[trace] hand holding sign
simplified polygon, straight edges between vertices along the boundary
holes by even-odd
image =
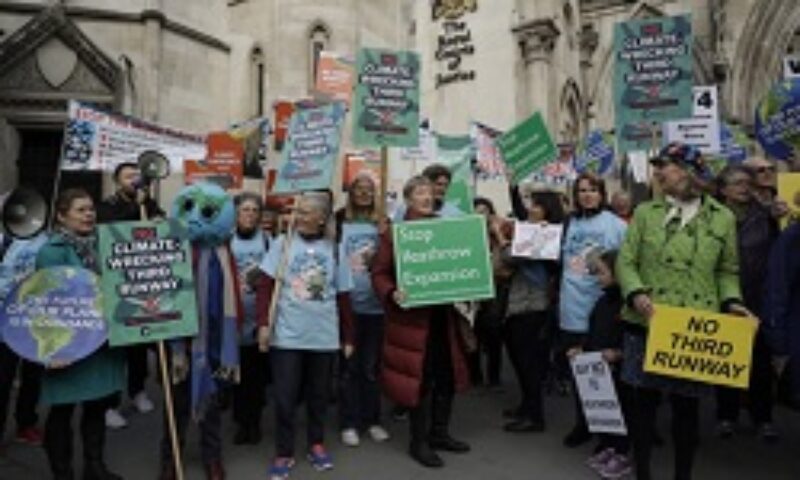
[[[753,343],[757,324],[749,318],[661,305],[657,305],[650,323],[644,366],[645,371],[661,375],[680,378],[699,382],[741,388],[746,388],[748,384]]]

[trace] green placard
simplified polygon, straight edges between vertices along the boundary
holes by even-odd
[[[198,330],[194,277],[192,271],[192,256],[186,226],[178,220],[170,219],[157,222],[120,222],[99,226],[100,253],[105,315],[109,322],[109,344],[115,346],[151,342],[195,335]]]
[[[515,183],[519,183],[536,170],[555,159],[557,154],[556,146],[551,137],[540,112],[536,112],[529,118],[498,138],[497,143],[506,166],[512,169]]]
[[[615,60],[613,90],[614,97],[616,133],[619,153],[635,150],[647,150],[660,145],[661,122],[691,118],[693,96],[692,31],[690,14],[672,17],[661,17],[636,20],[616,24],[614,31],[614,52]]]
[[[475,153],[470,135],[462,136],[450,136],[437,134],[437,161],[448,168],[451,173],[451,180],[444,201],[464,213],[473,213],[473,193],[471,185],[472,175],[471,165]]]
[[[360,49],[357,58],[357,81],[353,106],[353,143],[358,146],[372,147],[377,146],[410,147],[419,145],[419,81],[420,63],[418,54],[406,51],[394,51],[374,49]]]
[[[403,307],[441,304],[490,298],[494,298],[495,290],[487,240],[486,223],[482,216],[471,215],[457,218],[404,222],[393,225],[393,233],[396,271],[398,287],[406,293],[407,300]]]

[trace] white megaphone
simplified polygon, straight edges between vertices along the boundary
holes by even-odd
[[[49,208],[44,198],[37,191],[24,187],[18,187],[0,198],[0,223],[2,227],[2,232],[15,238],[24,239],[36,236],[46,228]]]

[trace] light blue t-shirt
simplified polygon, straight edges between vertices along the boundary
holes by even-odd
[[[0,265],[0,308],[4,307],[5,300],[8,295],[16,284],[35,271],[37,254],[42,247],[47,241],[47,235],[43,233],[29,239],[14,239],[6,252]],[[3,340],[0,336],[0,344]]]
[[[379,315],[383,313],[382,307],[373,289],[370,272],[373,259],[377,250],[379,238],[377,226],[373,223],[367,222],[344,222],[342,228],[340,258],[348,263],[353,281],[353,289],[350,296],[354,312],[359,314],[374,315]]]
[[[255,291],[249,284],[248,279],[257,272],[267,251],[263,233],[259,230],[255,232],[252,238],[246,239],[234,234],[231,240],[230,246],[236,262],[239,278],[240,291],[244,315],[244,322],[241,339],[243,345],[255,345],[256,311],[256,296]]]
[[[353,287],[350,271],[345,262],[337,261],[332,241],[322,239],[307,241],[295,233],[290,246],[276,312],[276,318],[270,345],[278,348],[327,351],[340,349],[339,318],[336,300],[337,293],[351,291]],[[281,235],[272,244],[261,265],[261,269],[274,278],[279,267],[285,236]]]
[[[602,287],[594,277],[588,273],[587,257],[610,250],[618,250],[623,241],[627,226],[619,217],[606,210],[590,218],[572,218],[565,233],[563,249],[563,273],[561,285],[560,310],[560,326],[562,330],[574,333],[587,333],[589,328],[589,316],[594,305],[602,294]]]

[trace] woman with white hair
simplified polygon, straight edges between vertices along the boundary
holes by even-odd
[[[303,393],[307,412],[307,457],[313,467],[319,471],[333,469],[332,459],[324,447],[324,425],[333,363],[340,348],[348,359],[353,352],[352,317],[349,293],[353,286],[349,269],[338,257],[330,229],[332,197],[329,192],[308,192],[301,196],[295,210],[295,227],[289,239],[285,234],[275,239],[261,266],[262,273],[257,281],[258,342],[261,351],[270,350],[276,418],[276,456],[269,470],[269,478],[275,480],[287,479],[295,462],[294,451],[295,409],[298,397]],[[274,312],[270,312],[270,303],[278,277],[282,279]]]

